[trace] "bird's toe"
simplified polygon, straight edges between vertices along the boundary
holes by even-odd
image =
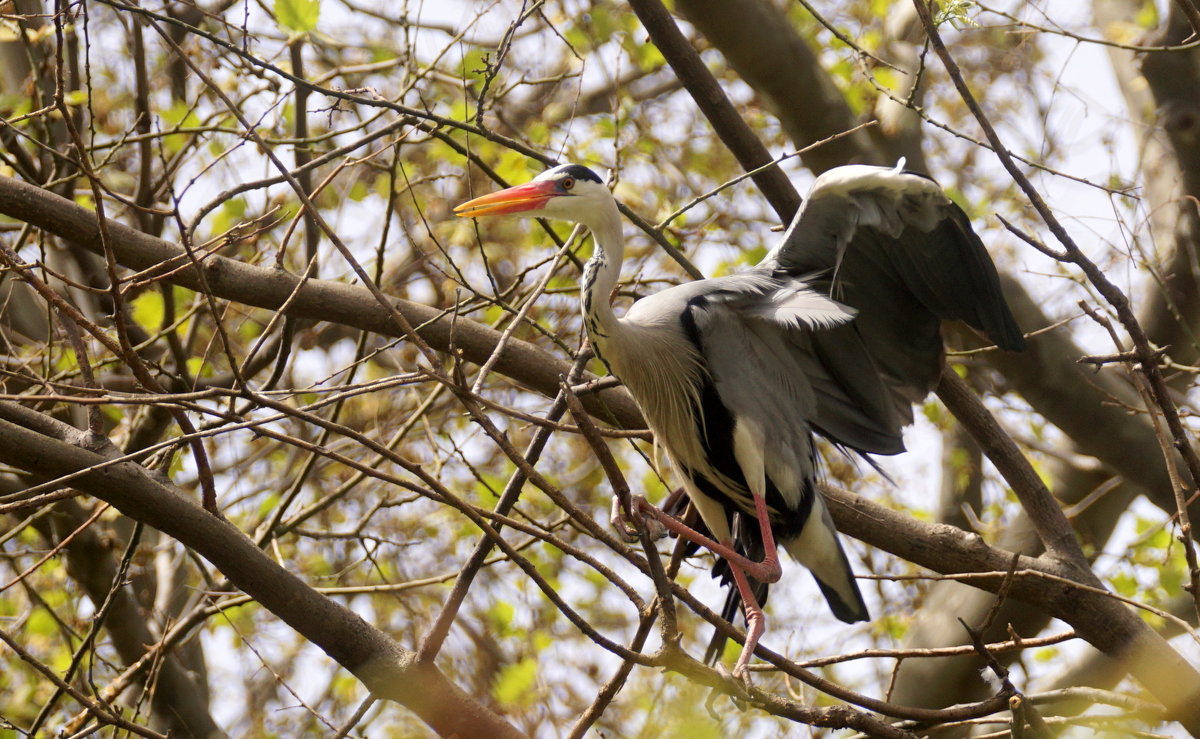
[[[634,522],[649,535],[652,540],[658,540],[664,538],[668,535],[668,529],[658,518],[659,510],[643,496],[637,495],[632,497],[631,505]]]
[[[714,666],[717,672],[724,678],[723,685],[715,689],[710,697],[710,713],[711,711],[711,702],[718,692],[727,694],[732,702],[741,710],[745,710],[751,698],[750,690],[752,686],[750,681],[749,674],[744,665],[735,666],[734,671],[730,672],[725,666],[718,663]]]

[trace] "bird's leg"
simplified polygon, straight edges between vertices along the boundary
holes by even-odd
[[[775,538],[771,526],[765,497],[756,493],[753,497],[764,549],[764,558],[761,563],[755,563],[755,567],[746,567],[745,571],[759,581],[767,583],[773,583],[778,581],[782,574]]]
[[[781,569],[774,535],[771,529],[767,505],[764,496],[754,494],[756,514],[760,528],[765,552],[763,561],[755,561],[734,550],[732,539],[718,542],[702,534],[673,516],[659,509],[641,496],[634,496],[632,501],[635,512],[656,521],[677,535],[710,550],[727,561],[743,604],[746,626],[746,636],[743,648],[733,670],[733,678],[749,683],[747,667],[759,640],[765,630],[765,616],[747,579],[748,574],[760,582],[771,583],[777,582],[781,576]]]
[[[780,578],[782,573],[773,534],[770,527],[765,500],[755,495],[756,510],[763,535],[765,557],[761,562],[752,560],[733,549],[732,541],[718,542],[688,526],[673,516],[659,509],[641,496],[634,496],[633,500],[635,511],[660,523],[673,533],[705,548],[725,559],[731,564],[741,568],[743,572],[764,583],[776,583]]]
[[[765,630],[765,616],[746,577],[746,573],[742,567],[730,562],[730,570],[742,601],[746,625],[746,635],[742,651],[739,656],[732,673],[733,677],[749,684],[749,675],[747,668],[760,638]]]

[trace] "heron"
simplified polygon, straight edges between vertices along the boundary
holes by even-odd
[[[903,161],[894,168],[850,164],[821,173],[777,246],[744,272],[677,285],[637,300],[619,318],[610,299],[619,279],[624,252],[621,216],[614,196],[598,174],[580,163],[554,166],[529,182],[472,199],[454,208],[459,217],[498,216],[542,217],[580,223],[593,235],[593,254],[582,270],[581,299],[584,326],[592,349],[632,394],[704,526],[690,526],[637,495],[630,514],[713,551],[743,610],[747,632],[732,675],[745,681],[749,662],[765,629],[765,587],[781,579],[780,547],[810,571],[835,617],[848,624],[870,619],[847,555],[818,488],[819,461],[814,433],[863,458],[904,452],[901,429],[912,422],[912,404],[923,400],[937,382],[944,359],[941,321],[960,319],[1006,351],[1024,349],[1024,338],[1004,299],[995,265],[965,214],[930,177],[903,170]]]

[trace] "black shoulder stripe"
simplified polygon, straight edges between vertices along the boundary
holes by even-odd
[[[930,175],[924,172],[908,169],[907,168],[902,171],[902,173],[908,175],[912,175],[920,177],[936,184],[938,184],[936,180]]]

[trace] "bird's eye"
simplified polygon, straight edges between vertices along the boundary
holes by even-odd
[[[573,178],[568,177],[561,180],[561,187],[565,190],[569,191],[574,188],[575,182]]]

